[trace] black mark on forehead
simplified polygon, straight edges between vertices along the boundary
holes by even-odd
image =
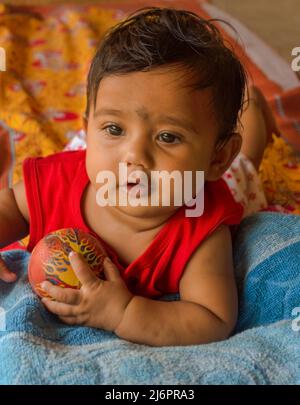
[[[140,117],[144,120],[149,120],[149,113],[148,113],[146,108],[144,107],[139,107],[139,108],[135,110],[135,111],[139,117]]]

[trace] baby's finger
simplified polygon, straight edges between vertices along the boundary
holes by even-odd
[[[77,307],[75,306],[51,300],[43,297],[42,301],[43,303],[49,311],[57,315],[67,317],[72,316],[76,317],[77,315]]]
[[[48,281],[44,281],[41,285],[42,289],[58,302],[61,302],[66,304],[75,305],[79,304],[80,298],[80,294],[79,290],[77,290],[70,288],[65,288],[59,287],[54,285]]]
[[[0,280],[2,280],[6,282],[12,282],[16,281],[17,277],[15,273],[11,272],[7,267],[6,264],[2,258],[0,256]]]
[[[107,256],[104,261],[103,263],[104,269],[104,273],[107,281],[115,281],[121,278],[120,272],[116,266],[108,256]]]
[[[69,325],[73,325],[78,324],[78,322],[77,318],[72,316],[68,317],[60,316],[59,318],[65,323]]]
[[[69,254],[69,259],[72,267],[75,273],[82,285],[89,285],[100,282],[99,281],[99,280],[90,268],[81,255],[73,251]]]

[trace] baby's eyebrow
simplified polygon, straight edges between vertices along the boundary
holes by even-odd
[[[96,117],[107,114],[116,115],[121,115],[124,113],[120,110],[111,108],[101,108],[94,112],[94,118],[98,118]]]
[[[171,124],[174,124],[183,128],[183,129],[187,129],[193,132],[197,133],[196,128],[195,130],[194,125],[185,119],[183,118],[176,117],[165,115],[161,115],[160,118],[165,122],[167,122]]]
[[[187,129],[193,132],[197,133],[196,128],[195,130],[194,125],[187,120],[186,119],[168,115],[160,115],[159,118],[162,121],[182,127],[183,129]],[[124,114],[126,113],[121,110],[112,108],[103,108],[105,107],[98,109],[94,114],[94,118],[96,118],[102,115],[108,114],[113,115],[126,115]],[[146,121],[149,117],[148,113],[142,112],[142,114],[140,110],[136,110],[137,114],[143,118]]]

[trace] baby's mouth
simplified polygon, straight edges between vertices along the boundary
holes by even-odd
[[[136,197],[140,197],[143,193],[144,195],[147,189],[148,191],[148,196],[151,192],[151,187],[149,183],[148,184],[142,183],[140,179],[136,179],[135,181],[129,181],[123,184],[120,184],[119,188],[120,187],[124,190],[128,192],[135,187],[135,189],[137,192],[137,193]]]
[[[137,185],[139,185],[139,187],[145,187],[143,186],[145,185],[141,184],[140,179],[135,179],[137,180],[132,182],[128,182],[126,183],[127,187],[127,188],[131,189],[133,187]]]

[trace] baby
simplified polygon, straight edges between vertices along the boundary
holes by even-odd
[[[233,268],[231,230],[244,216],[267,207],[257,173],[266,145],[277,130],[272,115],[259,89],[251,87],[249,101],[244,109],[246,74],[240,62],[230,49],[225,46],[218,30],[213,24],[188,11],[152,7],[139,10],[109,31],[93,59],[88,76],[85,124],[87,145],[86,150],[63,152],[43,158],[26,158],[23,167],[24,180],[0,192],[0,248],[30,235],[27,249],[31,251],[41,238],[51,231],[67,227],[80,228],[97,237],[107,251],[108,257],[104,263],[104,280],[97,279],[79,254],[71,253],[69,258],[73,268],[82,285],[80,290],[57,287],[45,281],[42,288],[55,300],[43,299],[44,306],[68,325],[78,324],[112,331],[121,338],[134,342],[154,346],[199,344],[225,339],[232,333],[237,319],[237,293]],[[153,171],[204,172],[204,209],[201,216],[185,216],[186,204],[179,206],[174,203],[174,188],[171,192],[170,204],[164,205],[161,198],[164,188],[162,183],[158,183],[159,205],[150,204],[153,187],[149,186],[148,204],[136,206],[119,204],[100,205],[96,197],[102,184],[98,180],[98,174],[108,170],[116,176],[116,188],[131,191],[134,184],[121,183],[119,176],[119,163],[125,164],[129,175],[138,170],[148,179]],[[12,283],[16,277],[1,260],[0,279]],[[179,301],[163,301],[156,298],[171,293],[179,293]],[[194,177],[191,186],[193,198],[198,192]],[[140,184],[139,195],[143,192]]]

